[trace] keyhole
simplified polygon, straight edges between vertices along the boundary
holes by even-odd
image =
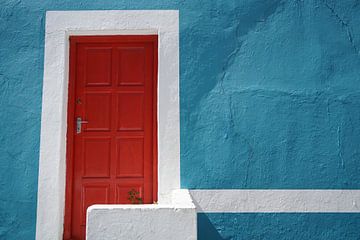
[[[79,98],[76,99],[76,104],[81,104],[81,99]]]

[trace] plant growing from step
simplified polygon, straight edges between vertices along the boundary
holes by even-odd
[[[131,203],[132,204],[143,204],[143,200],[140,196],[139,197],[140,193],[134,189],[132,189],[128,192],[129,196],[128,199]]]

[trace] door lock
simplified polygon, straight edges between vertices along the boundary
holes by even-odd
[[[84,120],[84,122],[81,117],[77,117],[76,122],[76,132],[77,134],[81,133],[82,126],[83,122],[85,124],[89,122]]]

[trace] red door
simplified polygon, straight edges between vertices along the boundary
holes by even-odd
[[[153,203],[156,199],[156,122],[157,36],[148,36],[78,36],[70,37],[70,68],[68,118],[66,207],[64,233],[64,239],[85,239],[86,209],[92,204],[142,203]]]

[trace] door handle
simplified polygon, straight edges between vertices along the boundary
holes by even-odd
[[[77,134],[81,133],[82,126],[83,122],[85,124],[89,122],[81,119],[83,118],[79,117],[77,117],[76,122],[76,132]]]

